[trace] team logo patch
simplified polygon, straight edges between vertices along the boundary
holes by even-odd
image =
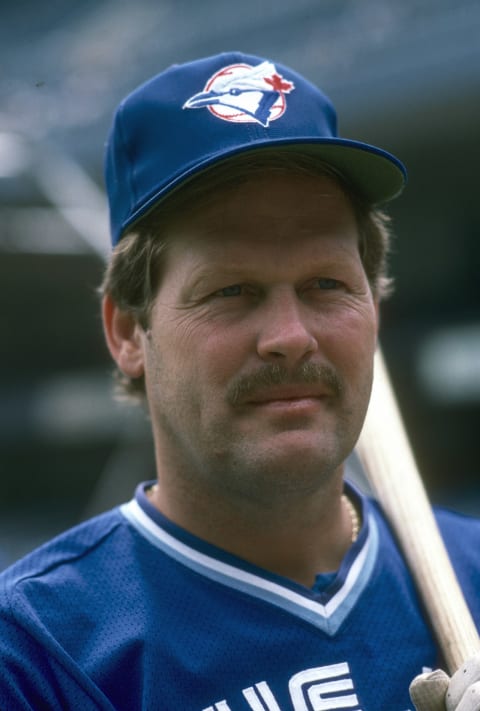
[[[225,67],[213,75],[207,82],[203,90],[187,100],[184,105],[184,109],[206,108],[216,117],[230,122],[241,123],[249,122],[258,123],[265,127],[285,113],[287,103],[286,97],[295,87],[294,83],[285,79],[278,73],[274,64],[267,60],[256,66],[245,64],[235,64]]]

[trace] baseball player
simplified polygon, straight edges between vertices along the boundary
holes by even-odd
[[[328,98],[302,76],[274,61],[237,53],[227,53],[172,67],[136,89],[118,108],[107,144],[106,171],[113,248],[103,284],[103,316],[106,339],[126,392],[146,402],[155,443],[156,475],[138,486],[132,500],[56,538],[11,567],[0,578],[0,709],[7,711],[34,709],[201,711],[414,711],[478,711],[479,659],[470,660],[449,680],[408,569],[380,507],[345,479],[345,462],[358,439],[369,399],[380,302],[391,287],[385,266],[390,237],[388,221],[381,207],[400,193],[406,180],[402,162],[382,149],[337,135],[335,110]],[[480,622],[480,521],[438,510],[438,521],[474,619]]]

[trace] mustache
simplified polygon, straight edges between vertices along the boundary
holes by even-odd
[[[310,384],[325,387],[336,397],[341,396],[344,389],[343,382],[332,366],[307,362],[299,365],[294,371],[277,364],[265,364],[253,373],[238,376],[230,384],[227,390],[227,402],[234,407],[249,399],[260,391],[271,386],[284,385]]]

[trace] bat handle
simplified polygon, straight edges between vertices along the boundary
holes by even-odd
[[[412,452],[380,349],[375,354],[375,373],[371,399],[364,427],[357,445],[357,451],[374,494],[381,505],[393,529],[415,581],[449,671],[453,673],[467,659],[480,650],[479,636],[457,580],[434,516]]]

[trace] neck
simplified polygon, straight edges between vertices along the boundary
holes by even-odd
[[[189,490],[173,494],[158,484],[151,493],[152,503],[170,519],[199,537],[262,568],[310,587],[318,573],[331,572],[337,569],[357,533],[355,529],[360,521],[355,521],[355,512],[343,497],[343,479],[339,471],[335,478],[320,490],[301,499],[275,509],[255,506],[252,502],[236,501],[232,504],[224,499]]]

